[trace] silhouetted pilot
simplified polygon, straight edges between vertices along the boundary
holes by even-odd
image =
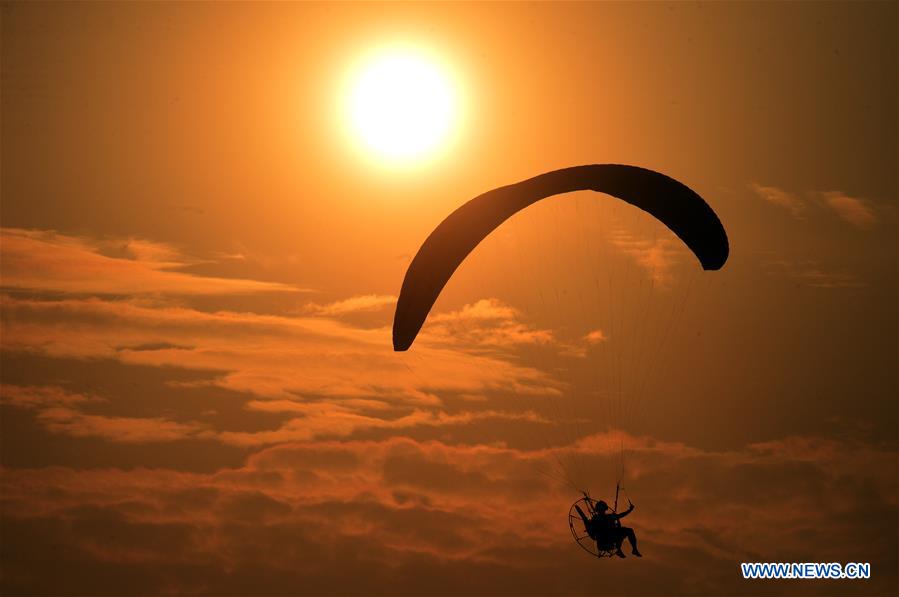
[[[609,507],[605,502],[600,500],[593,503],[593,514],[591,522],[595,530],[598,544],[602,550],[601,543],[604,539],[614,544],[616,548],[616,555],[622,558],[626,557],[621,549],[624,539],[628,540],[632,549],[632,554],[638,557],[642,557],[637,548],[637,540],[633,529],[620,526],[620,519],[626,516],[634,509],[634,505],[629,500],[629,508],[620,514],[609,511]]]

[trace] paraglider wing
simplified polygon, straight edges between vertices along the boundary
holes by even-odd
[[[651,214],[679,237],[695,255],[705,270],[718,270],[726,262],[729,250],[726,233],[718,217],[705,201],[687,186],[658,172],[634,166],[611,164],[596,164],[579,166],[548,172],[518,183],[491,190],[462,205],[435,228],[421,247],[408,268],[397,304],[393,329],[394,351],[405,351],[410,347],[444,286],[469,253],[496,228],[515,213],[546,197],[581,190],[591,190],[614,196]]]

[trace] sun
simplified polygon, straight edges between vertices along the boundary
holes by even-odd
[[[441,154],[448,146],[459,120],[459,105],[457,88],[446,66],[423,50],[404,47],[387,49],[374,53],[358,65],[350,78],[344,104],[350,132],[355,142],[380,161],[396,165],[408,165],[425,162]]]

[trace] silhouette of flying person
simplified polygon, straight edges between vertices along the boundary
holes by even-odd
[[[620,520],[634,510],[634,505],[628,500],[629,508],[621,513],[610,512],[609,506],[603,500],[592,502],[593,514],[591,522],[595,530],[598,544],[605,538],[609,538],[616,545],[616,555],[621,558],[626,557],[621,549],[624,539],[628,540],[632,549],[632,554],[638,557],[643,557],[637,548],[637,540],[633,529],[620,526]]]

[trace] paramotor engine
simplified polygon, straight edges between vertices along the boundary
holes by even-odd
[[[599,558],[612,557],[615,553],[617,547],[614,540],[611,536],[604,536],[600,530],[595,528],[592,521],[593,515],[593,506],[586,496],[576,501],[570,508],[568,516],[568,522],[570,530],[574,539],[580,547],[592,555]]]

